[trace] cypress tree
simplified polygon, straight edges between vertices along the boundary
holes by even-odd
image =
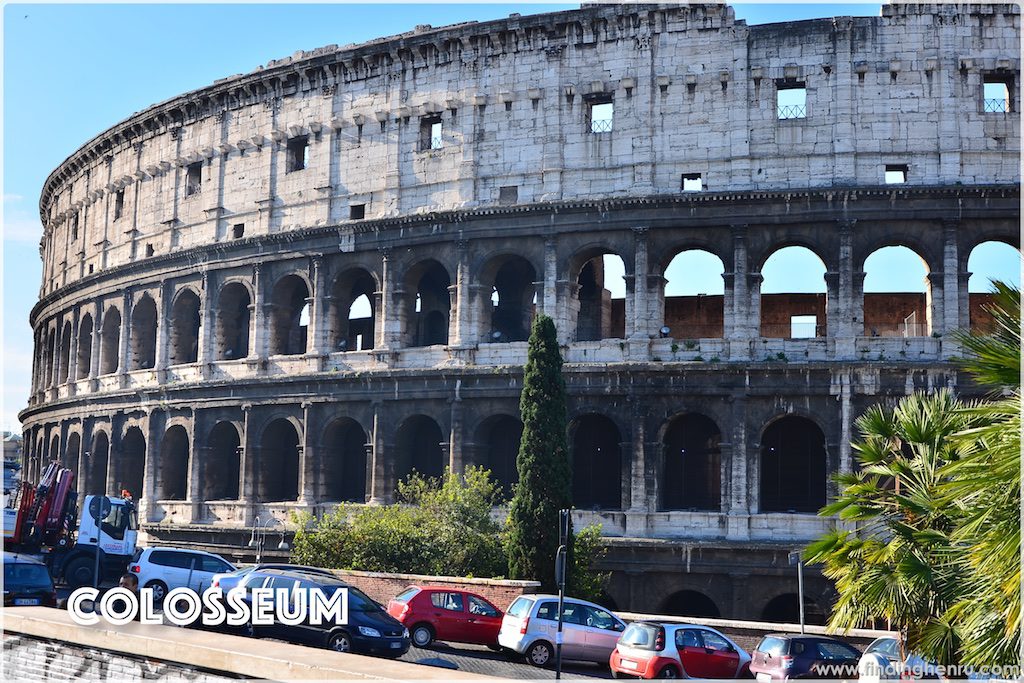
[[[510,505],[508,524],[508,563],[511,578],[540,580],[543,590],[555,591],[554,560],[558,545],[559,510],[571,507],[571,475],[568,457],[566,393],[562,370],[562,359],[552,318],[539,314],[533,322],[520,402],[520,409],[523,428],[517,462],[519,481]]]

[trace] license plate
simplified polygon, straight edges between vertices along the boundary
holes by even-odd
[[[403,643],[399,642],[393,642],[389,644],[392,649],[400,649]]]
[[[756,673],[756,680],[760,683],[769,683],[773,680],[770,674],[762,672]]]
[[[14,606],[31,606],[40,604],[40,599],[32,599],[24,598],[18,599],[17,597],[14,601]]]
[[[634,670],[638,668],[638,663],[630,660],[623,659],[620,663],[623,668],[632,669]]]

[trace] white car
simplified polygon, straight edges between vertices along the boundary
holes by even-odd
[[[907,678],[918,680],[922,678],[941,678],[935,664],[927,661],[913,653],[908,654],[905,663],[901,659],[899,643],[895,638],[883,637],[875,640],[868,646],[858,663],[858,680],[867,683],[877,683],[884,680],[899,680]]]
[[[203,551],[166,547],[150,547],[137,551],[136,556],[129,565],[129,570],[138,577],[139,587],[152,589],[154,602],[160,603],[169,591],[179,587],[188,587],[197,592],[201,592],[212,585],[214,574],[234,571],[235,567],[225,559],[217,555]]]
[[[498,645],[525,656],[529,663],[539,667],[548,666],[553,663],[557,638],[557,614],[558,596],[527,594],[515,599],[503,617],[498,635]],[[596,604],[573,598],[565,598],[563,608],[563,635],[562,655],[564,659],[590,661],[606,664],[626,624],[608,611]]]

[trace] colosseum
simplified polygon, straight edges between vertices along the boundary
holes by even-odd
[[[976,245],[998,241],[1019,250],[1020,14],[1014,4],[886,5],[878,17],[841,17],[748,27],[727,5],[611,5],[414,31],[357,45],[302,52],[147,108],[94,137],[53,170],[41,193],[43,284],[30,320],[35,334],[34,386],[22,418],[29,477],[54,458],[77,470],[84,493],[132,491],[150,539],[243,544],[255,517],[286,522],[294,509],[323,511],[340,501],[371,504],[393,501],[396,482],[413,470],[429,474],[483,463],[507,486],[515,480],[519,395],[531,316],[553,316],[566,360],[576,526],[599,522],[608,541],[609,600],[621,608],[736,618],[793,618],[797,580],[786,556],[835,523],[814,513],[837,492],[830,475],[853,467],[854,419],[870,405],[941,386],[978,394],[955,370],[953,329],[984,326],[983,295],[968,292],[968,260]],[[865,291],[865,261],[892,245],[913,249],[928,272],[922,293]],[[762,269],[776,251],[796,247],[812,251],[824,275],[819,293],[762,291]],[[665,273],[674,258],[699,250],[720,264],[719,293],[673,295]],[[821,615],[832,596],[828,582],[811,573],[808,606]]]

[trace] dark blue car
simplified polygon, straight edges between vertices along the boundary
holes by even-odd
[[[257,588],[286,589],[291,597],[297,592],[317,588],[328,597],[341,588],[348,588],[348,622],[345,626],[328,623],[314,625],[308,622],[295,625],[288,625],[278,622],[270,626],[248,627],[247,632],[253,636],[268,636],[294,643],[324,647],[340,652],[352,652],[397,657],[407,652],[410,646],[409,632],[402,624],[388,614],[384,608],[358,589],[336,578],[297,571],[267,569],[250,572],[239,586],[245,590],[246,601],[251,601],[252,589]]]

